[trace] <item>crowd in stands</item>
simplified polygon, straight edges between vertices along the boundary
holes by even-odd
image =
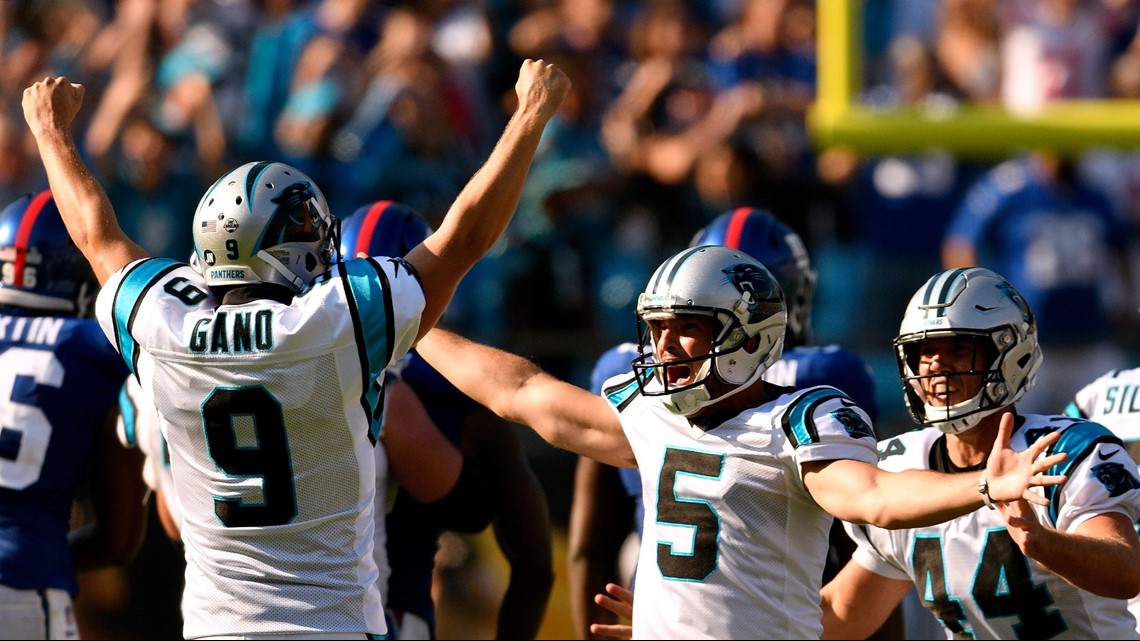
[[[1053,371],[1071,378],[1050,382],[1026,400],[1029,411],[1058,410],[1090,374],[1136,361],[1139,288],[1134,281],[1140,223],[1140,150],[1093,150],[1079,158],[1056,158],[1043,149],[1024,157],[964,160],[934,149],[887,157],[861,157],[815,148],[805,118],[816,92],[816,0],[39,0],[0,3],[0,203],[46,188],[46,179],[21,111],[22,88],[49,75],[63,75],[87,88],[77,143],[105,187],[128,234],[153,254],[184,259],[192,252],[190,218],[200,194],[228,169],[250,160],[279,160],[300,168],[320,184],[334,213],[344,216],[364,203],[386,198],[414,208],[435,225],[501,132],[512,109],[513,83],[521,60],[538,57],[555,63],[572,78],[571,94],[547,130],[513,221],[503,239],[465,278],[443,321],[468,336],[527,355],[567,380],[584,383],[594,360],[607,346],[635,338],[635,299],[658,261],[687,245],[695,231],[729,208],[745,205],[769,209],[802,236],[820,271],[816,308],[817,343],[839,341],[866,356],[878,378],[886,433],[908,428],[890,343],[908,298],[930,274],[963,261],[995,266],[1024,292],[1043,292],[1031,305],[1042,315],[1042,340]],[[1027,114],[1052,99],[1140,99],[1140,3],[1135,0],[865,0],[859,3],[865,56],[862,102],[881,108],[979,103]],[[1043,224],[1051,239],[1028,233]]]

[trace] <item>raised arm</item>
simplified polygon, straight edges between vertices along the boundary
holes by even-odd
[[[804,465],[804,481],[816,502],[835,517],[853,523],[867,523],[887,529],[929,526],[949,520],[983,507],[983,498],[978,489],[981,476],[977,473],[947,474],[926,470],[885,471],[873,465],[853,460],[814,461]],[[1044,505],[1048,504],[1046,497],[1032,491],[1032,487],[1062,484],[1066,477],[1046,475],[1046,470],[1068,458],[1066,453],[1041,456],[1046,449],[1058,440],[1061,432],[1051,432],[1020,453],[1009,447],[1014,418],[1008,411],[1002,418],[998,437],[991,452],[984,474],[989,483],[989,496],[996,502],[1027,500]]]
[[[421,275],[426,302],[417,339],[431,329],[449,303],[460,280],[499,238],[514,214],[537,146],[546,125],[556,112],[569,88],[569,80],[563,72],[542,60],[527,60],[522,64],[516,86],[518,106],[486,162],[474,175],[460,193],[436,231],[405,256]]]
[[[611,465],[629,467],[635,466],[635,460],[616,413],[604,398],[555,378],[527,359],[492,347],[476,343],[441,328],[435,328],[424,337],[417,348],[420,355],[459,390],[504,419],[528,426],[550,444]]]
[[[129,239],[119,226],[115,213],[103,188],[92,175],[82,160],[69,128],[83,102],[84,86],[66,81],[66,77],[48,77],[25,89],[22,101],[25,118],[36,141],[54,199],[71,237],[91,265],[100,284],[104,284],[111,274],[131,261],[148,255],[144,249]]]

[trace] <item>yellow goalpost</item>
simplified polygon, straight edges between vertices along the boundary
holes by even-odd
[[[818,75],[816,100],[808,114],[808,126],[816,148],[845,147],[860,155],[876,155],[913,152],[936,148],[965,158],[986,159],[1000,158],[1036,147],[1047,147],[1063,155],[1076,154],[1091,147],[1140,148],[1140,100],[1069,100],[1050,103],[1030,115],[1012,113],[1000,107],[963,104],[951,110],[935,111],[913,108],[884,111],[867,108],[855,103],[862,86],[861,18],[862,0],[817,0]]]

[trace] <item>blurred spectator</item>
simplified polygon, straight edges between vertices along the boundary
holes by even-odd
[[[282,159],[306,172],[319,182],[328,184],[327,147],[340,118],[350,105],[347,94],[370,49],[376,44],[378,19],[367,0],[321,0],[315,8],[312,17],[319,21],[320,29],[299,47],[285,97],[285,103],[273,124],[272,137]],[[370,196],[362,200],[374,200]]]
[[[302,0],[262,0],[260,18],[250,37],[248,60],[244,73],[242,96],[243,109],[238,124],[234,145],[239,157],[247,159],[273,157],[272,137],[271,133],[276,114],[283,105],[300,44],[293,40],[304,42],[307,24],[303,19],[298,23],[291,12],[304,4]]]
[[[294,93],[292,106],[298,110],[297,99],[310,99],[311,82],[322,76],[322,71],[331,64],[338,48],[366,50],[375,42],[376,6],[367,0],[272,0],[264,4],[264,19],[254,35],[245,76],[245,106],[240,145],[246,158],[285,158],[274,128],[279,116],[290,104],[290,96]],[[315,47],[304,61],[305,53],[311,44]],[[326,177],[318,171],[315,179],[319,181]],[[329,103],[317,101],[317,105],[327,107]],[[298,166],[307,172],[313,166]],[[301,105],[311,108],[313,103]]]
[[[736,19],[714,33],[709,42],[710,70],[718,95],[709,119],[720,123],[730,133],[731,144],[743,151],[735,156],[735,168],[749,171],[751,190],[737,201],[780,212],[780,217],[802,237],[809,248],[849,239],[852,229],[844,194],[851,165],[842,170],[817,157],[810,143],[805,114],[816,93],[815,3],[804,0],[745,0]],[[704,142],[701,154],[711,151],[719,140],[717,129],[694,129]],[[721,209],[705,205],[706,219],[716,215]]]
[[[1000,30],[997,11],[998,0],[941,0],[934,50],[938,65],[960,96],[971,102],[981,104],[996,103],[1000,98],[1002,77],[999,56]]]
[[[436,25],[432,35],[432,49],[450,68],[450,83],[464,109],[464,134],[471,142],[480,155],[489,152],[498,135],[499,111],[503,98],[514,101],[511,93],[505,91],[503,97],[496,96],[489,79],[493,74],[490,67],[497,61],[493,55],[493,31],[486,3],[474,0],[436,2],[442,9],[432,18]],[[544,56],[523,56],[535,59]]]
[[[1003,274],[1017,287],[1037,316],[1040,340],[1053,365],[1039,374],[1036,386],[1023,400],[1026,411],[1055,406],[1091,379],[1126,362],[1119,339],[1135,331],[1134,283],[1127,258],[1133,231],[1105,194],[1081,179],[1075,161],[1042,150],[1003,163],[972,184],[950,222],[941,248],[944,267],[984,266]]]
[[[1003,70],[1001,88],[1002,101],[1007,108],[1019,112],[1034,112],[1051,99],[1100,98],[1107,94],[1108,76],[1113,45],[1121,28],[1120,16],[1101,0],[1006,0],[1001,6],[1002,37],[1001,48],[1001,66]]]
[[[744,116],[759,109],[762,97],[755,87],[737,89],[718,97],[703,45],[711,29],[699,20],[688,3],[661,0],[647,3],[633,16],[628,33],[629,60],[617,69],[618,84],[624,89],[609,105],[602,118],[601,140],[616,170],[627,178],[624,191],[631,207],[644,206],[654,214],[668,253],[670,247],[683,247],[689,239],[684,231],[701,227],[706,222],[690,180],[691,172],[700,152],[730,137]]]
[[[575,82],[574,89],[578,101],[576,119],[594,129],[600,126],[601,115],[621,90],[618,84],[617,68],[629,57],[623,29],[627,26],[618,14],[615,0],[557,0],[522,16],[510,30],[508,42],[512,53],[521,58],[532,57],[573,58],[581,82]]]
[[[80,76],[80,59],[86,47],[101,27],[101,16],[96,12],[94,3],[85,0],[38,0],[34,2],[3,2],[0,23],[6,30],[3,41],[4,48],[0,68],[0,91],[8,103],[14,98],[18,108],[19,97],[26,86],[48,74],[66,74],[74,78]]]
[[[41,165],[37,162],[38,157],[28,145],[34,145],[26,126],[9,115],[8,111],[0,109],[0,202],[11,203],[24,194],[36,192],[46,181]]]
[[[983,168],[936,149],[862,159],[852,179],[851,205],[858,229],[858,246],[866,271],[834,281],[856,288],[858,292],[844,294],[864,302],[866,312],[853,322],[844,321],[847,340],[863,343],[871,350],[889,347],[896,331],[899,311],[905,308],[910,294],[921,282],[921,275],[941,270],[940,256],[929,249],[940,245],[945,229],[967,186],[981,174]],[[891,85],[873,88],[864,98],[880,109],[914,108],[929,111],[945,112],[956,107],[961,96],[940,69],[931,46],[914,36],[900,36],[891,43],[889,56]],[[901,413],[888,414],[888,421],[899,421],[902,425],[875,425],[880,436],[909,428],[910,419]],[[894,367],[887,363],[883,388],[892,390],[890,399],[897,400],[893,378]],[[883,406],[902,409],[895,401]]]
[[[436,224],[475,166],[475,151],[470,134],[467,109],[455,87],[448,64],[430,49],[434,25],[425,14],[410,6],[392,10],[384,19],[381,34],[368,56],[345,104],[352,105],[342,124],[332,133],[329,164],[330,204],[334,211],[343,211],[359,202],[388,198],[401,202],[424,214],[430,223]]]
[[[889,74],[887,56],[890,43],[896,38],[905,36],[928,41],[935,32],[938,19],[938,5],[944,0],[865,0],[860,3],[862,10],[863,39],[865,82],[868,86],[882,83]]]
[[[119,145],[104,178],[108,195],[119,214],[119,221],[125,232],[155,256],[185,260],[193,250],[191,227],[187,222],[188,213],[208,184],[196,172],[197,163],[188,153],[180,152],[172,139],[156,127],[146,114],[135,113],[124,126]]]

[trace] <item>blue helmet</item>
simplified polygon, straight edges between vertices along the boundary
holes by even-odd
[[[431,227],[421,215],[414,210],[402,204],[387,200],[380,200],[359,208],[341,221],[340,252],[342,260],[354,258],[361,252],[371,256],[381,256],[402,257],[432,233]]]
[[[35,194],[28,194],[11,203],[0,212],[0,304],[34,311],[79,316],[86,316],[99,286],[89,263],[71,239],[50,191],[45,190]]]
[[[743,251],[764,265],[775,277],[783,290],[787,306],[787,333],[784,344],[791,346],[811,344],[811,306],[818,274],[813,269],[804,243],[794,231],[768,211],[750,207],[740,207],[723,213],[696,233],[689,246],[720,245]]]

